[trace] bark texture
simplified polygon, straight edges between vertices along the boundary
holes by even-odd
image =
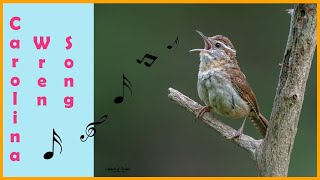
[[[244,135],[237,139],[229,139],[236,131],[236,130],[216,119],[211,114],[207,113],[201,118],[204,122],[227,139],[234,142],[251,154],[253,159],[256,163],[259,176],[287,176],[290,160],[291,153],[298,127],[299,118],[304,98],[304,94],[306,89],[306,85],[316,45],[316,26],[317,8],[315,4],[299,4],[287,11],[291,16],[291,24],[287,43],[282,63],[280,64],[281,68],[278,85],[273,105],[270,121],[270,125],[267,131],[266,137],[262,140],[256,140],[250,136]],[[169,87],[169,98],[192,113],[197,114],[201,105],[192,100],[178,91]]]
[[[301,4],[295,5],[294,10],[288,11],[291,16],[291,21],[290,30],[282,64],[277,90],[270,119],[270,126],[267,132],[265,139],[257,151],[257,163],[258,171],[260,176],[287,176],[291,153],[298,127],[299,118],[304,99],[304,95],[315,48],[316,46],[316,6],[311,4]]]

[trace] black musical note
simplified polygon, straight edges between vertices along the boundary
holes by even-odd
[[[168,45],[167,47],[168,49],[172,49],[172,48],[176,43],[176,49],[178,47],[179,41],[178,36],[172,45]]]
[[[45,158],[43,159],[51,159],[53,157],[54,153],[54,142],[57,142],[59,145],[61,149],[60,150],[60,155],[62,152],[62,144],[61,146],[62,141],[60,137],[55,131],[53,128],[53,134],[52,147],[52,151],[49,151],[45,153],[43,157]],[[60,141],[60,142],[55,138],[58,137],[58,138]]]
[[[151,59],[153,61],[151,63],[145,62],[143,63],[148,67],[150,67],[155,61],[158,57],[148,54],[145,54],[145,55],[142,60],[137,59],[137,62],[141,64],[145,58]]]
[[[105,118],[104,120],[96,122],[91,123],[87,125],[86,130],[86,139],[84,135],[81,135],[80,138],[81,141],[84,142],[90,137],[92,137],[96,134],[96,130],[94,126],[94,125],[98,125],[104,122],[105,122],[106,118],[107,120],[108,115],[105,115],[100,118],[101,119]]]
[[[132,97],[132,91],[130,87],[128,87],[130,86],[128,85],[132,86],[130,81],[126,78],[124,74],[123,75],[123,88],[122,86],[123,90],[122,96],[119,96],[114,99],[114,103],[118,104],[123,102],[124,98],[124,88],[125,86],[130,90],[131,94]],[[129,85],[126,83],[126,80],[129,84]]]

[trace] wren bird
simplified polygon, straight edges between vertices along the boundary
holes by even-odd
[[[201,108],[197,117],[201,117],[206,112],[210,112],[211,108],[215,114],[216,113],[229,118],[236,118],[234,119],[245,118],[241,126],[235,135],[229,138],[239,138],[243,133],[243,129],[246,119],[250,118],[263,137],[265,136],[269,123],[267,119],[260,113],[256,98],[250,86],[240,68],[236,59],[236,51],[230,40],[226,36],[219,35],[208,37],[199,31],[196,31],[200,34],[204,41],[205,45],[204,49],[194,49],[189,52],[200,51],[200,61],[197,86],[198,95],[205,104],[204,108]]]

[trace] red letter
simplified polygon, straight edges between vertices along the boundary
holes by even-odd
[[[43,77],[42,77],[38,79],[38,85],[41,87],[45,87],[46,85],[46,79]]]
[[[66,39],[66,41],[68,45],[67,44],[66,48],[68,51],[72,46],[72,42],[71,41],[72,37],[70,36],[69,35]]]
[[[17,92],[13,92],[13,105],[17,105]]]
[[[72,59],[66,59],[64,63],[65,67],[68,68],[72,68],[74,64]]]
[[[16,40],[14,39],[10,41],[10,47],[13,49],[19,49],[20,47],[20,40]]]
[[[45,59],[39,59],[39,68],[43,68],[43,63],[45,63]]]
[[[12,161],[20,161],[20,152],[12,152],[10,155],[11,162]]]
[[[69,87],[73,87],[74,85],[73,81],[74,83],[73,78],[64,78],[64,86],[67,87],[68,87],[68,81],[69,83]]]
[[[16,138],[15,137],[16,141],[15,142],[20,142],[20,134],[18,133],[11,133],[10,136],[10,141],[13,142],[14,142],[14,138],[15,136]]]
[[[12,58],[12,67],[16,68],[14,67],[16,67],[16,63],[18,62],[18,58]]]
[[[44,44],[44,37],[42,36],[40,36],[40,43],[38,43],[37,38],[37,36],[34,36],[34,43],[37,49],[41,49],[42,46],[43,49],[47,49],[48,46],[50,42],[50,36],[46,36],[46,41]]]
[[[73,99],[75,99],[71,96],[67,96],[64,98],[65,108],[72,108],[73,106]]]
[[[41,96],[37,97],[37,105],[40,106],[41,104],[41,99],[42,101],[42,105],[45,106],[46,106],[47,102],[46,104],[47,100],[46,102],[46,97],[45,96],[39,97]]]
[[[20,21],[21,20],[20,17],[14,16],[16,17],[12,17],[10,21],[10,27],[14,30],[18,30],[22,27],[19,26],[16,26],[14,25],[14,21]]]
[[[17,111],[13,111],[13,123],[16,124],[17,124]]]
[[[11,84],[14,86],[18,86],[20,83],[20,79],[17,77],[12,77],[11,80]]]

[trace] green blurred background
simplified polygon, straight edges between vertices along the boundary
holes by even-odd
[[[218,134],[202,122],[195,120],[194,116],[168,99],[168,88],[173,87],[196,101],[200,102],[196,87],[199,59],[198,53],[188,53],[190,49],[204,47],[201,37],[194,30],[199,30],[209,36],[220,34],[227,36],[233,43],[237,51],[237,58],[240,66],[256,95],[262,112],[269,119],[276,90],[280,68],[278,66],[282,59],[289,31],[290,17],[285,11],[294,5],[230,5],[214,4],[192,5],[129,4],[125,5],[113,4],[95,4],[95,28],[95,88],[95,120],[106,114],[109,114],[108,122],[98,126],[94,144],[95,176],[257,176],[254,163],[249,154],[235,144],[225,140]],[[316,56],[312,65],[306,92],[297,135],[293,149],[289,171],[289,176],[316,176]],[[122,73],[131,81],[133,95],[125,88],[125,101],[121,104],[114,104],[114,98],[122,94]],[[147,53],[159,57],[149,69],[143,64],[137,64],[136,59],[140,59]],[[262,138],[249,120],[245,127],[245,133],[257,138]],[[224,122],[236,129],[240,127],[242,120],[233,120],[219,117]],[[165,47],[174,42],[178,35],[180,42],[179,46],[170,50]],[[124,172],[112,172],[109,168],[122,168],[129,168]]]

